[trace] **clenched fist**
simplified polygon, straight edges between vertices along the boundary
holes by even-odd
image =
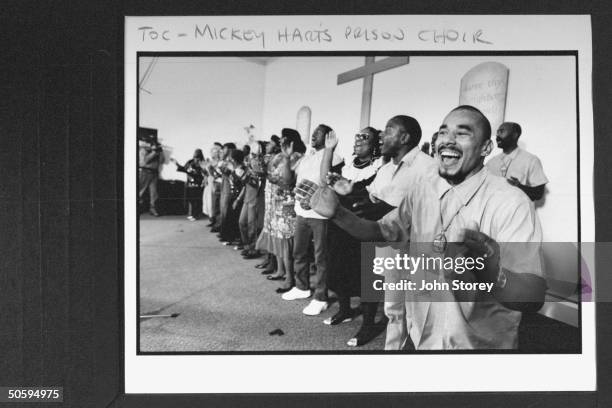
[[[328,218],[332,218],[335,214],[339,206],[339,202],[338,198],[336,194],[331,188],[327,187],[322,187],[315,192],[310,199],[310,207],[316,212],[320,215]]]

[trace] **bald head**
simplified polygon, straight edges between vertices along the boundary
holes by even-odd
[[[497,130],[496,134],[496,138],[497,146],[502,149],[507,153],[511,152],[513,150],[518,146],[518,140],[522,132],[521,126],[517,123],[513,122],[503,122]]]

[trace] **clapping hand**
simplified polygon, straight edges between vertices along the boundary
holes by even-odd
[[[335,214],[339,206],[339,202],[338,198],[336,194],[331,188],[327,187],[322,187],[315,192],[310,199],[310,205],[314,211],[320,215],[328,218],[332,218]]]
[[[484,268],[474,270],[480,281],[487,282],[496,282],[499,273],[500,263],[500,246],[496,241],[487,235],[479,231],[478,225],[474,222],[468,224],[461,234],[460,240],[465,246],[471,257],[476,258],[480,257],[483,258]]]
[[[520,181],[515,177],[511,176],[512,177],[507,178],[508,183],[514,186],[518,186],[520,185]]]
[[[328,172],[326,179],[327,183],[337,194],[345,196],[351,193],[353,189],[353,182],[343,177],[339,173]]]
[[[287,156],[291,156],[293,154],[294,150],[294,144],[295,143],[291,142],[287,145],[285,145],[281,147],[281,149]]]
[[[304,179],[295,188],[295,192],[296,198],[299,202],[302,209],[307,210],[311,210],[310,200],[313,195],[319,188],[317,184],[309,180]]]

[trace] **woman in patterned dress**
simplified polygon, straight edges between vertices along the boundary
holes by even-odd
[[[298,161],[306,151],[306,147],[297,131],[285,128],[282,132],[281,145],[282,151],[274,156],[270,161],[268,167],[268,181],[266,193],[266,211],[263,230],[258,240],[257,248],[267,250],[276,257],[277,272],[267,278],[274,280],[285,278],[284,285],[277,289],[277,293],[282,293],[287,291],[295,285],[295,277],[293,271],[293,237],[295,229],[296,215],[294,211],[295,197],[293,191],[295,183],[295,175],[290,179],[286,179],[280,176],[285,173],[284,169],[288,166],[290,167]]]

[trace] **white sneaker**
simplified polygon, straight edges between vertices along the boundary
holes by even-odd
[[[310,316],[318,315],[322,312],[326,310],[328,307],[328,303],[325,301],[321,301],[314,299],[313,299],[308,306],[307,306],[303,309],[303,313],[307,315],[312,315]]]
[[[294,286],[291,290],[281,295],[282,299],[287,300],[305,299],[311,296],[311,294],[310,290],[302,290]]]
[[[193,216],[189,216],[186,218],[190,221],[195,221],[195,218]]]

